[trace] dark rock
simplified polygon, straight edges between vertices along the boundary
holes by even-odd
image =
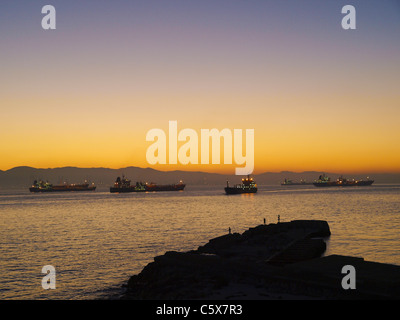
[[[283,251],[279,252],[267,261],[272,264],[282,265],[311,259],[320,256],[325,252],[326,248],[326,243],[321,239],[304,238],[300,240],[296,241],[290,245]]]
[[[205,245],[186,253],[170,251],[154,258],[154,262],[150,263],[137,275],[132,276],[127,283],[127,291],[123,299],[279,299],[284,298],[289,299],[293,297],[305,299],[400,299],[400,266],[367,262],[360,258],[337,256],[319,257],[326,251],[326,245],[323,239],[315,237],[326,237],[330,235],[329,225],[324,221],[297,220],[289,222],[259,226],[251,228],[242,234],[230,234],[212,239]],[[341,268],[349,263],[357,269],[357,290],[344,290],[341,286],[342,277]]]
[[[235,283],[239,283],[252,286],[260,286],[260,281],[273,277],[276,267],[270,265],[273,263],[281,265],[318,257],[325,251],[325,244],[322,240],[311,239],[312,236],[329,236],[330,232],[328,224],[324,221],[299,220],[290,222],[257,226],[248,230],[242,234],[237,233],[224,235],[210,240],[207,244],[189,252],[184,253],[171,251],[154,258],[154,262],[148,264],[140,274],[132,276],[127,283],[128,291],[124,298],[141,299],[195,299],[213,296],[216,292]]]

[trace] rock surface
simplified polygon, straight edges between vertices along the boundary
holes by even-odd
[[[210,240],[207,244],[189,252],[167,252],[163,255],[154,258],[154,262],[150,263],[137,275],[132,276],[128,281],[126,293],[123,299],[255,299],[332,299],[342,298],[346,299],[395,297],[398,293],[393,285],[387,293],[383,288],[380,292],[369,287],[349,293],[341,288],[341,268],[330,268],[333,261],[337,266],[348,261],[351,257],[335,256],[335,259],[325,260],[330,257],[320,258],[327,246],[322,238],[331,235],[327,221],[311,220],[297,220],[289,222],[257,226],[246,231],[242,234],[237,233],[224,235]],[[395,279],[400,278],[400,267],[392,266],[383,270],[391,270]],[[373,279],[367,280],[364,276],[363,283],[374,283]],[[358,259],[359,268],[364,263],[363,259]]]

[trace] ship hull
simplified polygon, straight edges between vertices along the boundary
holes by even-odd
[[[116,187],[110,187],[110,192],[113,193],[123,193],[140,192],[144,192],[147,190],[143,189],[137,189],[133,187],[132,188]]]
[[[180,191],[184,190],[185,186],[185,184],[179,184],[175,185],[146,185],[145,188],[127,187],[110,187],[110,192],[113,193],[121,193],[142,192],[163,191]]]
[[[146,187],[146,191],[180,191],[184,190],[185,186],[185,184],[179,184],[175,185],[147,185]]]
[[[239,194],[252,193],[256,193],[258,189],[256,188],[243,188],[229,187],[225,187],[225,193],[228,194]]]
[[[341,183],[335,181],[331,182],[314,182],[313,185],[317,187],[343,187],[362,186],[368,186],[372,185],[374,181],[372,180],[368,180],[370,181],[363,181],[351,182],[353,181]]]
[[[45,189],[32,187],[28,189],[31,191],[29,192],[38,193],[57,192],[80,192],[95,191],[96,187],[81,188],[79,187],[58,187],[60,188],[55,187],[51,189]]]

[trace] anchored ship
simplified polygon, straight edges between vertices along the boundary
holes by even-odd
[[[164,185],[158,185],[154,183],[152,183],[146,184],[146,191],[179,191],[184,190],[184,189],[186,185],[181,181],[180,182],[176,184]]]
[[[39,181],[35,180],[30,188],[29,187],[30,192],[56,192],[77,191],[93,191],[97,188],[96,187],[93,182],[91,185],[89,185],[86,180],[83,184],[68,184],[64,183],[63,185],[52,185],[51,183],[47,182]]]
[[[131,185],[131,180],[126,179],[123,175],[122,178],[118,177],[117,178],[112,187],[110,187],[110,192],[113,193],[117,193],[138,192],[142,192],[146,191],[145,184],[138,181],[135,185]]]
[[[161,191],[179,191],[184,190],[186,185],[181,181],[178,184],[160,185],[153,183],[148,183],[138,182],[137,181],[135,185],[131,185],[131,181],[122,176],[122,179],[118,176],[114,184],[110,189],[110,193],[126,193],[130,192]]]
[[[306,182],[305,180],[301,179],[300,182],[296,182],[285,178],[283,183],[280,184],[283,186],[300,185],[311,185],[314,183],[310,182]]]
[[[229,182],[227,180],[227,186],[223,189],[225,189],[226,194],[235,194],[252,193],[256,193],[258,189],[256,184],[254,180],[248,175],[247,178],[243,178],[241,184],[237,184],[232,187],[229,186]]]
[[[368,176],[366,180],[354,180],[356,179],[351,180],[345,179],[347,178],[340,177],[336,180],[335,181],[331,181],[331,179],[324,174],[319,176],[319,179],[314,182],[314,186],[319,187],[344,186],[342,187],[353,186],[370,186],[375,181],[370,179],[369,178]]]

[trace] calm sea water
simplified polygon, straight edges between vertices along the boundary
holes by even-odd
[[[121,286],[134,274],[139,273],[146,264],[152,261],[154,256],[164,254],[167,250],[188,251],[204,244],[211,238],[227,233],[229,228],[240,233],[263,222],[264,217],[268,223],[276,223],[278,214],[282,222],[297,219],[322,219],[328,221],[332,234],[328,242],[327,254],[342,254],[362,257],[366,260],[389,263],[400,265],[400,185],[374,185],[370,187],[320,189],[313,186],[260,186],[258,194],[225,196],[222,187],[202,187],[188,186],[184,192],[111,194],[105,190],[87,193],[31,194],[25,190],[0,193],[0,299],[94,299],[116,297],[122,292]],[[41,270],[44,265],[53,265],[56,269],[56,290],[43,290],[41,284],[42,277]]]

